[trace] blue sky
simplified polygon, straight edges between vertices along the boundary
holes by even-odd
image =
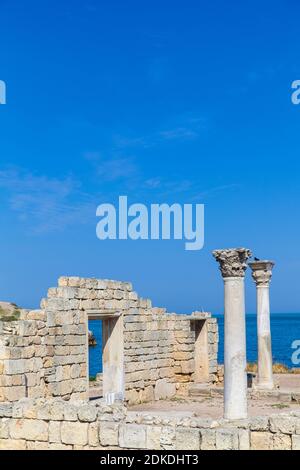
[[[216,248],[247,246],[260,258],[270,258],[276,261],[271,292],[272,311],[299,312],[299,200],[299,141],[300,107],[291,104],[291,82],[300,78],[299,35],[299,2],[290,0],[256,1],[131,1],[32,1],[0,0],[1,18],[0,41],[1,52],[0,77],[7,84],[7,105],[0,105],[0,240],[1,244],[0,299],[15,301],[23,306],[35,307],[61,274],[130,280],[140,295],[152,298],[155,305],[167,306],[170,311],[186,312],[201,308],[217,313],[223,311],[223,290],[221,277],[210,251]],[[97,204],[115,202],[121,194],[127,195],[130,203],[205,203],[205,248],[200,251],[185,251],[183,241],[99,241],[95,236]],[[255,288],[247,273],[247,311],[255,311]]]

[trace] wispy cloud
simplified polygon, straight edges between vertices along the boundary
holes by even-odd
[[[95,206],[92,201],[90,196],[80,191],[80,186],[79,182],[70,176],[63,178],[52,178],[42,175],[37,175],[20,168],[6,169],[0,171],[0,189],[4,190],[7,197],[10,209],[16,212],[19,220],[28,223],[34,232],[45,232],[63,229],[67,226],[76,222],[84,222],[90,214],[93,214]]]
[[[240,188],[240,184],[235,184],[235,183],[204,188],[199,186],[199,183],[192,180],[184,179],[184,180],[174,177],[167,180],[161,177],[154,177],[149,179],[145,180],[143,186],[153,192],[155,191],[156,195],[161,198],[167,198],[175,194],[177,196],[186,197],[190,201],[201,201],[206,200],[209,198],[216,197],[222,193],[237,190]]]
[[[102,182],[111,182],[123,180],[128,180],[132,178],[137,176],[138,172],[138,168],[135,162],[134,157],[117,154],[114,154],[109,156],[105,156],[100,152],[86,152],[83,157],[92,164],[93,170],[97,177],[101,177]]]
[[[126,136],[118,134],[114,136],[113,140],[115,149],[119,149],[123,150],[127,148],[149,148],[170,143],[174,141],[181,142],[199,138],[210,129],[210,124],[207,118],[187,113],[187,115],[178,116],[170,119],[166,122],[161,124],[156,130],[147,134],[136,136],[137,135]]]

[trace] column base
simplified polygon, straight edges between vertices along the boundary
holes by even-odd
[[[253,389],[256,390],[260,391],[269,390],[274,390],[276,388],[274,382],[260,382],[258,383],[253,383]]]

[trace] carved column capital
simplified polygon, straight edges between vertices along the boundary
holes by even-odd
[[[256,261],[249,263],[249,265],[252,270],[252,277],[256,284],[256,286],[261,286],[268,287],[271,280],[272,274],[272,270],[275,263],[273,261],[265,260],[258,260],[260,261]]]
[[[245,248],[235,248],[233,249],[229,249],[217,250],[213,251],[213,255],[218,263],[219,262],[222,275],[223,278],[234,277],[239,277],[243,278],[245,275],[245,271],[247,267],[247,261],[252,255],[250,250]]]

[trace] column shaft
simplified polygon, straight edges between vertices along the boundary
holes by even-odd
[[[269,290],[269,286],[257,286],[257,320],[258,342],[258,378],[257,385],[259,388],[272,389],[274,388],[272,364],[271,328],[270,327],[270,313]]]
[[[224,419],[242,419],[247,417],[247,385],[246,362],[246,340],[245,317],[244,280],[242,277],[224,278],[225,294],[224,355]]]

